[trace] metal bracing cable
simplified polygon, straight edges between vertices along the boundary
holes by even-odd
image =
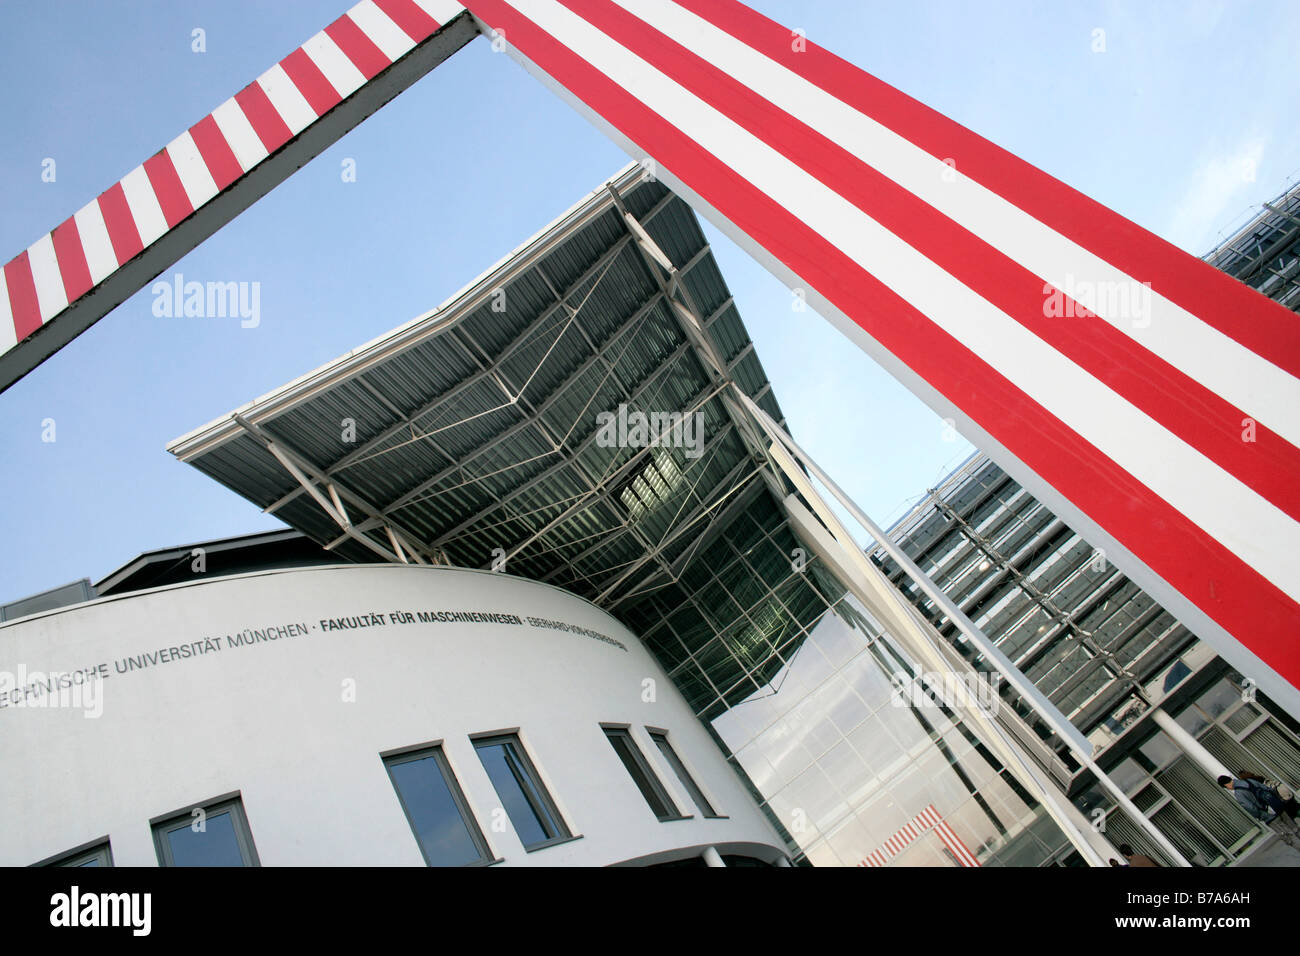
[[[807,476],[792,463],[794,457],[817,479],[935,603],[1024,699],[1052,728],[1083,766],[1092,772],[1102,787],[1179,867],[1190,865],[1179,849],[1142,813],[1095,761],[1091,745],[1058,710],[1005,656],[996,646],[906,554],[872,521],[762,409],[737,389],[739,398],[758,424],[789,462],[778,462],[796,487],[806,486],[805,498],[811,495],[810,505],[820,501]],[[827,527],[839,527],[845,537],[841,544],[845,551],[865,562],[868,581],[884,583],[896,600],[907,604],[896,589],[856,546],[837,518],[823,502],[824,514],[818,513]],[[1048,791],[1047,808],[1056,807],[1056,791]],[[1035,774],[1029,774],[1036,788],[1040,782]]]
[[[563,303],[570,310],[570,314],[544,355],[523,385],[513,394],[498,377],[497,383],[509,397],[509,401],[431,430],[417,434],[401,442],[356,458],[347,463],[348,468],[433,436],[482,417],[515,406],[518,401],[549,358],[563,336],[576,320],[579,314],[617,258],[612,256],[602,269],[576,309]]]

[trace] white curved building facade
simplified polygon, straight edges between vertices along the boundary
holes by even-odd
[[[0,842],[0,865],[62,862],[144,866],[191,863],[286,865],[604,865],[726,859],[785,864],[783,844],[713,740],[639,640],[611,616],[567,592],[520,578],[451,568],[345,565],[253,573],[101,599],[0,625],[0,809],[7,824]]]

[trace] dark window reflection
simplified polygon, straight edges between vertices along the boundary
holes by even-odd
[[[569,835],[516,738],[512,737],[498,737],[479,740],[475,744],[481,760],[493,784],[505,810],[525,847],[530,847]]]
[[[627,771],[657,818],[661,821],[678,818],[679,815],[659,782],[645,762],[643,757],[626,730],[607,728],[606,734]]]
[[[170,847],[173,866],[227,866],[238,867],[246,865],[241,852],[232,816],[229,812],[208,815],[202,830],[197,833],[191,823],[169,831],[166,836]]]
[[[390,764],[389,771],[428,864],[432,866],[461,866],[479,861],[484,855],[464,817],[437,757],[431,754],[422,758]]]

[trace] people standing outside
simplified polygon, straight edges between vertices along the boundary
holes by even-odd
[[[1242,772],[1237,778],[1222,774],[1218,779],[1219,785],[1231,791],[1234,798],[1247,814],[1270,827],[1286,844],[1300,851],[1300,828],[1294,818],[1294,797],[1290,802],[1281,796],[1276,786],[1272,786],[1257,775]]]

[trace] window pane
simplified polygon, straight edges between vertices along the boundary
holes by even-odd
[[[459,805],[437,756],[430,754],[424,757],[389,764],[389,772],[428,864],[432,866],[460,866],[480,861],[485,855],[476,841]]]
[[[113,866],[109,844],[106,842],[98,845],[58,856],[34,865],[39,866],[72,867],[109,867]]]
[[[679,815],[650,769],[627,731],[620,729],[606,729],[606,734],[628,772],[657,818],[662,820],[679,818]]]
[[[479,756],[516,831],[525,847],[530,847],[568,834],[554,811],[522,749],[514,738],[491,738],[475,742]]]
[[[239,867],[246,865],[239,846],[233,819],[229,810],[216,814],[208,814],[202,832],[195,832],[193,821],[165,832],[171,852],[173,866],[208,866],[212,867],[229,866]]]
[[[716,812],[691,776],[671,745],[666,735],[652,732],[651,736],[667,761],[674,771],[696,805],[704,816],[709,817],[717,816]]]

